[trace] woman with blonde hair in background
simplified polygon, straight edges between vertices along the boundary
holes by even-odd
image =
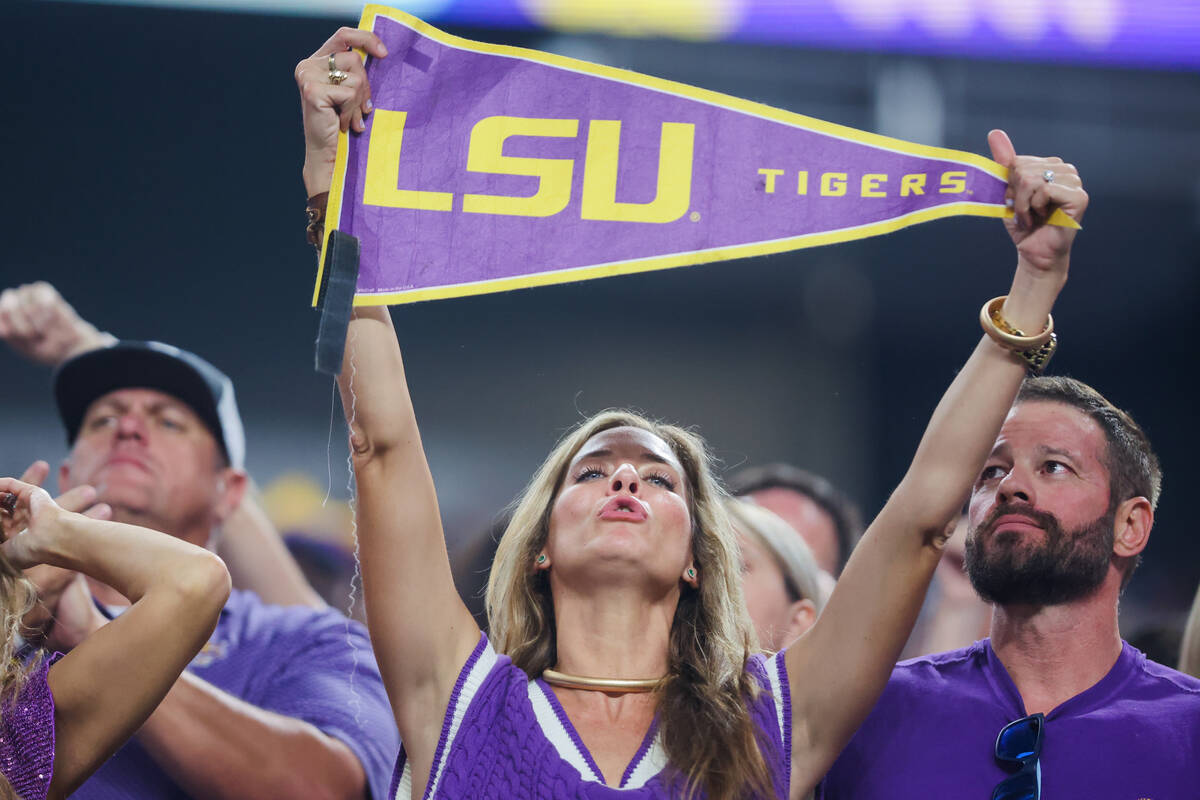
[[[756,632],[758,644],[769,653],[781,651],[812,627],[825,603],[821,582],[821,571],[811,550],[800,535],[778,515],[747,500],[731,497],[725,504],[738,539],[746,607]]]
[[[999,326],[1041,332],[1065,279],[1074,230],[1043,224],[1055,206],[1079,220],[1088,202],[1074,169],[1058,160],[1016,156],[1006,135],[996,130],[988,136],[995,158],[1008,168],[1016,218],[1005,223],[1020,255],[1012,287],[983,337],[934,412],[910,468],[858,545],[823,612],[806,636],[774,657],[760,655],[743,603],[735,537],[702,441],[692,433],[623,412],[608,412],[586,420],[557,445],[532,479],[498,547],[488,591],[489,635],[484,636],[454,589],[433,482],[422,446],[395,331],[385,308],[360,306],[353,312],[340,381],[358,490],[357,516],[369,630],[404,744],[392,787],[394,797],[602,798],[619,786],[627,798],[706,797],[803,797],[822,776],[876,701],[914,622],[946,537],[1003,423],[1027,369]],[[367,31],[344,28],[296,67],[306,138],[305,185],[311,199],[330,189],[339,131],[362,131],[370,93],[361,59],[352,46],[380,59],[388,55],[382,41]],[[587,325],[608,325],[630,359],[654,358],[657,338],[673,334],[654,320],[629,320],[617,309]],[[914,342],[914,370],[927,367]]]
[[[1200,589],[1198,589],[1191,609],[1185,624],[1184,632],[1181,644],[1179,670],[1200,679]]]
[[[165,534],[104,519],[111,513],[106,505],[93,506],[86,515],[65,510],[41,488],[10,478],[0,478],[0,525],[4,540],[0,548],[0,599],[4,639],[0,656],[0,796],[36,800],[67,797],[142,725],[210,635],[230,589],[228,573],[219,558],[205,550]],[[56,592],[83,592],[91,603],[84,574],[113,587],[132,602],[131,608],[90,634],[67,653],[21,661],[17,653],[20,634],[31,635],[21,622],[38,601],[35,589],[20,570],[36,567],[44,588],[53,584]],[[76,487],[70,494],[80,508],[95,499],[92,487]],[[73,621],[60,616],[49,621],[51,625],[70,626]]]

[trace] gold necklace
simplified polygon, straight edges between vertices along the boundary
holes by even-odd
[[[565,674],[552,669],[545,669],[542,674],[543,679],[549,684],[563,688],[620,693],[641,693],[653,691],[665,680],[666,676],[653,679],[616,679],[587,677]]]

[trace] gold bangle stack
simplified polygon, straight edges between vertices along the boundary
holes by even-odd
[[[1057,336],[1054,330],[1053,316],[1048,315],[1045,328],[1037,335],[1029,336],[1013,326],[1001,315],[1000,310],[1007,297],[1003,295],[990,300],[983,305],[980,312],[980,322],[984,332],[998,344],[1021,358],[1030,372],[1038,376],[1042,373],[1057,349]]]

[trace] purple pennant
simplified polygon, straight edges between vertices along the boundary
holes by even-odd
[[[877,235],[931,219],[954,215],[1005,216],[1006,169],[976,154],[906,143],[698,88],[550,54],[470,41],[446,34],[400,11],[367,5],[360,26],[381,37],[391,55],[366,61],[375,109],[363,134],[342,134],[327,215],[336,228],[360,239],[361,255],[356,304],[394,304],[499,291],[784,251]]]

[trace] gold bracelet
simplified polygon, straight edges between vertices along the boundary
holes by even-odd
[[[980,313],[980,322],[984,332],[998,344],[1011,351],[1022,359],[1029,370],[1035,374],[1041,374],[1057,349],[1057,336],[1053,328],[1053,317],[1048,314],[1046,326],[1043,331],[1035,336],[1028,336],[1013,326],[999,312],[1007,296],[1000,296],[990,300],[982,306]]]

